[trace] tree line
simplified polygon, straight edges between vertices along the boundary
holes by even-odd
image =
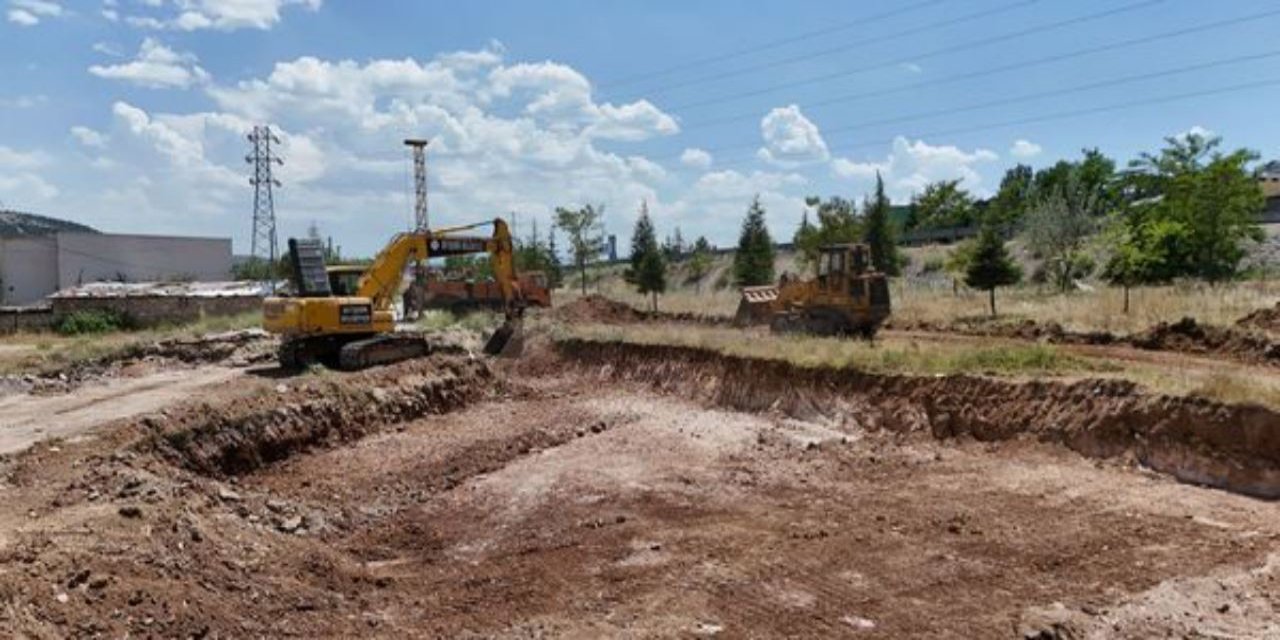
[[[793,239],[802,269],[816,269],[820,246],[857,241],[868,245],[875,270],[899,276],[904,262],[896,240],[897,231],[977,225],[978,236],[957,246],[947,260],[946,268],[969,287],[989,293],[991,314],[996,313],[995,289],[1021,282],[1025,276],[1006,245],[1017,234],[1041,265],[1034,277],[1066,291],[1079,279],[1094,275],[1126,290],[1135,285],[1166,283],[1179,278],[1195,278],[1214,283],[1238,277],[1247,241],[1263,239],[1258,217],[1266,203],[1250,165],[1260,156],[1246,149],[1223,151],[1220,138],[1193,133],[1165,139],[1165,147],[1155,153],[1143,153],[1122,168],[1098,149],[1084,149],[1077,160],[1061,160],[1037,171],[1022,163],[1006,171],[993,198],[975,199],[958,180],[932,182],[913,197],[900,224],[891,219],[894,209],[877,174],[874,191],[859,203],[840,197],[810,197]],[[682,261],[696,283],[711,269],[711,250],[704,237],[687,247],[678,229],[662,244],[644,202],[632,233],[630,263],[624,277],[641,293],[651,295],[653,307],[667,287],[667,266]],[[752,200],[743,219],[732,267],[732,282],[739,287],[773,283],[776,246],[765,222],[766,211],[757,196]],[[602,205],[556,210],[556,225],[569,237],[569,249],[586,293],[586,268],[603,252]],[[1100,253],[1106,257],[1100,263],[1091,256]]]

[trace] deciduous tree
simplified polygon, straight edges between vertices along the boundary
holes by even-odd
[[[598,259],[604,247],[604,239],[600,227],[605,205],[587,205],[577,209],[573,209],[560,207],[556,209],[556,226],[565,232],[569,239],[571,255],[580,273],[582,294],[586,295],[587,285],[587,266]]]

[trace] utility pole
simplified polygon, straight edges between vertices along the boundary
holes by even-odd
[[[280,182],[273,177],[272,172],[273,165],[282,166],[284,161],[271,149],[272,142],[279,145],[280,141],[267,125],[254,126],[252,132],[247,137],[252,144],[252,152],[245,157],[246,162],[253,165],[253,174],[249,182],[254,186],[253,227],[251,241],[251,258],[265,260],[269,269],[273,269],[278,256],[277,232],[273,198],[273,188],[281,186]],[[274,290],[274,276],[271,278]]]
[[[429,139],[405,139],[404,144],[412,149],[415,193],[414,212],[414,231],[424,232],[429,230],[427,194],[427,180],[425,151]],[[413,281],[404,301],[404,310],[406,317],[421,318],[426,291],[427,270],[422,260],[418,258],[413,269]]]
[[[429,142],[429,139],[405,139],[404,144],[412,149],[413,159],[415,193],[414,220],[416,230],[425,230],[429,228],[428,221],[427,196],[427,179],[425,153],[425,149]]]

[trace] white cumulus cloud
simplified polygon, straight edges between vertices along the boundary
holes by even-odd
[[[980,147],[969,151],[950,145],[931,145],[922,140],[912,141],[899,135],[894,141],[887,157],[879,161],[858,162],[845,158],[837,158],[830,164],[837,177],[849,179],[863,186],[879,172],[884,180],[888,194],[895,202],[902,202],[919,192],[929,183],[941,180],[962,180],[965,188],[978,195],[989,193],[990,189],[980,171],[981,167],[998,159],[998,153]]]
[[[39,24],[43,18],[50,18],[63,16],[65,12],[64,8],[58,3],[50,0],[9,0],[10,9],[7,13],[7,17],[10,22],[23,26],[33,26]]]
[[[89,67],[89,73],[103,78],[122,81],[148,88],[185,88],[206,82],[209,78],[209,74],[196,64],[197,60],[193,54],[176,52],[153,38],[146,38],[141,45],[138,54],[132,61],[113,65],[93,65]]]
[[[680,157],[681,163],[687,166],[702,169],[709,167],[712,163],[713,159],[711,154],[705,150],[698,148],[686,148],[682,153]]]
[[[659,190],[673,189],[684,176],[673,176],[663,163],[623,148],[634,142],[677,132],[676,120],[646,100],[612,103],[598,100],[583,74],[563,64],[507,62],[500,43],[479,50],[444,53],[428,59],[333,60],[310,56],[280,61],[267,73],[232,83],[205,82],[202,92],[214,102],[210,110],[168,112],[126,102],[116,102],[110,127],[99,130],[108,139],[95,173],[101,181],[95,222],[106,228],[148,220],[155,230],[233,235],[238,252],[247,240],[250,193],[244,134],[254,123],[270,122],[282,140],[277,149],[285,163],[274,171],[284,185],[275,196],[282,237],[300,233],[314,220],[354,255],[372,254],[394,232],[403,228],[412,203],[405,189],[406,154],[401,138],[427,137],[432,219],[437,224],[472,222],[518,211],[522,235],[536,218],[544,234],[555,206],[606,204],[608,230],[626,237],[636,205],[643,198],[666,211],[676,211],[680,201],[660,198]],[[731,208],[744,211],[749,195]],[[135,179],[141,175],[151,178],[145,186]],[[66,197],[69,209],[81,203]]]
[[[1019,159],[1028,159],[1039,155],[1043,149],[1040,145],[1024,139],[1019,139],[1014,142],[1009,151],[1010,155]]]
[[[102,133],[84,126],[77,125],[71,128],[70,132],[83,146],[101,149],[106,147],[107,138]]]
[[[1174,137],[1181,140],[1185,140],[1191,136],[1194,135],[1206,138],[1211,138],[1216,136],[1217,134],[1212,130],[1200,125],[1194,125],[1186,130],[1175,134]]]
[[[803,115],[799,107],[795,104],[772,109],[761,121],[761,133],[765,144],[757,152],[758,157],[769,162],[780,164],[794,164],[826,161],[829,157],[829,150],[817,126]]]
[[[0,197],[6,208],[23,209],[30,209],[51,199],[58,194],[58,190],[35,171],[51,164],[52,160],[47,154],[41,151],[20,151],[0,144]]]
[[[246,28],[269,30],[282,20],[282,13],[286,7],[294,6],[314,11],[321,7],[323,0],[145,0],[141,4],[160,12],[152,15],[129,15],[124,18],[126,23],[136,27],[148,29],[173,29],[187,31],[210,29],[228,31]],[[115,9],[107,9],[111,14],[117,14]],[[119,14],[107,17],[114,21]]]

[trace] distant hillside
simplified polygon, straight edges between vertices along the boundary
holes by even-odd
[[[0,236],[22,236],[45,235],[66,231],[73,232],[98,233],[98,231],[85,225],[40,215],[7,210],[0,210]]]

